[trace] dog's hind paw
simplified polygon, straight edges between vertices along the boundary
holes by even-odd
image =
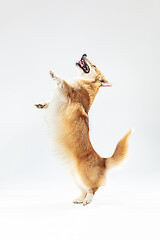
[[[93,194],[92,193],[88,193],[86,197],[83,201],[83,206],[85,206],[90,203],[91,203],[91,202],[93,198]]]
[[[74,200],[73,199],[73,203],[76,204],[83,204],[83,199],[77,198]]]

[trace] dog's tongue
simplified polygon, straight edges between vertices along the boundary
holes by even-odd
[[[84,65],[83,61],[82,63],[81,61],[80,59],[79,63],[82,68]]]

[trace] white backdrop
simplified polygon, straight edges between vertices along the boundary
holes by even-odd
[[[109,239],[116,239],[121,237],[141,239],[147,226],[146,237],[155,235],[154,240],[158,236],[156,230],[157,219],[151,222],[145,222],[145,214],[148,208],[147,216],[154,220],[156,212],[160,210],[159,204],[160,196],[159,188],[160,184],[160,161],[159,157],[160,119],[160,98],[159,94],[160,82],[160,44],[159,18],[160,5],[159,1],[153,0],[128,1],[124,0],[76,1],[40,1],[35,0],[21,1],[1,0],[0,19],[0,96],[1,100],[0,149],[0,200],[2,213],[1,222],[3,229],[1,239],[25,239],[21,234],[29,229],[26,239],[32,239],[36,236],[43,239],[62,239],[66,235],[70,240],[79,231],[78,239],[84,235],[94,237],[99,236],[100,224],[97,229],[93,222],[94,217],[102,219],[109,213],[108,223],[110,227]],[[128,159],[118,168],[110,172],[107,177],[107,186],[98,192],[93,203],[85,210],[80,206],[70,205],[71,200],[79,193],[59,160],[53,153],[49,144],[43,110],[34,109],[34,104],[48,100],[52,87],[52,81],[49,76],[49,70],[51,69],[66,80],[77,75],[75,63],[80,57],[85,52],[91,61],[100,68],[109,81],[113,82],[113,87],[101,89],[95,100],[90,112],[90,135],[94,147],[100,155],[106,157],[112,154],[116,144],[127,131],[133,127],[135,131],[131,138]],[[128,219],[136,226],[136,232],[141,230],[141,235],[129,236],[132,229],[131,225],[128,226],[128,232],[119,225],[120,217],[125,212],[123,220],[127,225]],[[73,218],[66,217],[62,223],[56,216],[63,216],[72,210]],[[46,222],[38,220],[37,214],[45,218]],[[94,225],[97,230],[96,234],[89,230]],[[116,225],[113,219],[114,213],[119,220]],[[60,226],[64,227],[64,232],[59,233]],[[105,216],[100,215],[101,211],[107,211]],[[144,211],[137,220],[140,209]],[[119,233],[114,231],[114,225],[119,229]],[[7,235],[8,225],[11,230]],[[66,227],[67,220],[71,224]],[[81,230],[77,225],[81,223]],[[128,208],[134,211],[129,213]],[[144,220],[145,224],[139,227]],[[18,231],[19,224],[22,230]],[[29,224],[32,218],[33,224]],[[88,221],[84,220],[84,215]],[[56,230],[52,226],[56,226]]]

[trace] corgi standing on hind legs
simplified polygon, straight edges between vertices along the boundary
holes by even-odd
[[[70,172],[81,191],[81,196],[73,201],[75,203],[81,203],[85,205],[89,204],[92,200],[93,196],[100,186],[104,185],[106,172],[108,169],[122,161],[126,155],[128,148],[128,140],[131,133],[131,130],[123,137],[117,145],[115,150],[112,156],[107,158],[103,158],[98,155],[92,145],[89,136],[89,123],[88,112],[100,87],[109,87],[113,85],[102,75],[100,70],[89,61],[85,53],[76,64],[79,71],[79,77],[75,79],[73,83],[69,84],[64,80],[58,77],[51,71],[50,74],[55,83],[55,87],[53,91],[53,97],[49,103],[37,104],[35,106],[41,109],[46,109],[46,117],[52,144],[67,165]]]

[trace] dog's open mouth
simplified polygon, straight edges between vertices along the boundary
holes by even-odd
[[[78,65],[85,73],[89,73],[90,72],[90,68],[86,61],[87,54],[86,56],[86,54],[83,54],[80,61],[79,61],[75,64]]]

